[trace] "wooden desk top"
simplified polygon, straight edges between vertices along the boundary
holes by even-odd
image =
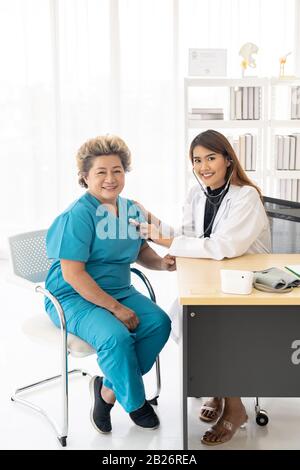
[[[208,259],[182,258],[177,258],[177,269],[179,296],[179,300],[182,305],[291,305],[300,305],[300,287],[294,289],[291,293],[281,294],[266,293],[254,289],[251,295],[241,295],[225,294],[221,292],[220,269],[255,270],[260,270],[272,267],[277,267],[282,268],[286,265],[300,265],[300,254],[251,254],[236,258],[219,261]]]

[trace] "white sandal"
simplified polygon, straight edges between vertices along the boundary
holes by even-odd
[[[222,419],[216,424],[221,424],[224,429],[229,432],[224,435],[222,440],[214,441],[209,440],[207,435],[207,438],[204,437],[208,434],[206,433],[214,434],[219,433],[218,429],[211,428],[207,430],[201,439],[201,443],[205,445],[211,446],[218,445],[225,443],[232,439],[232,438],[236,432],[240,429],[245,429],[247,422],[248,418],[247,414],[245,420],[242,424],[238,425],[235,425],[229,421],[224,419]]]
[[[199,419],[202,421],[207,422],[212,422],[216,420],[221,416],[223,407],[223,400],[221,400],[220,404],[215,407],[213,407],[206,405],[205,404],[201,406],[200,411]],[[202,413],[206,411],[209,411],[209,415],[204,414]]]

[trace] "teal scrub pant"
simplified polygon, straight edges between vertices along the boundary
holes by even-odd
[[[106,309],[96,306],[87,309],[79,310],[67,316],[67,331],[81,338],[92,346],[96,350],[98,363],[105,377],[103,384],[114,391],[117,400],[127,412],[131,412],[141,407],[145,401],[145,391],[142,376],[151,369],[156,359],[169,337],[171,328],[171,322],[167,314],[157,305],[147,297],[136,291],[129,296],[118,301],[135,312],[141,322],[133,332],[129,331],[125,325]],[[54,323],[59,327],[57,315],[50,308],[48,312]]]

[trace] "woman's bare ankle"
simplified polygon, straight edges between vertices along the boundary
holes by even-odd
[[[101,396],[106,403],[113,404],[115,403],[116,399],[115,395],[113,391],[107,387],[103,385],[101,389]]]
[[[246,414],[246,411],[241,399],[238,397],[226,397],[225,400],[224,404],[224,408],[223,415],[224,413],[225,412],[230,413],[232,412],[242,414]]]

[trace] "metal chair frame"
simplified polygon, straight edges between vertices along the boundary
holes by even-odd
[[[58,440],[63,447],[67,446],[67,441],[69,426],[68,376],[72,374],[77,374],[92,376],[88,372],[82,369],[76,369],[68,370],[68,355],[72,353],[72,348],[68,347],[66,320],[63,309],[54,295],[42,286],[35,283],[40,283],[45,281],[51,261],[47,259],[45,242],[46,230],[37,231],[24,233],[9,237],[9,244],[10,248],[12,265],[15,276],[29,281],[27,286],[34,287],[35,292],[41,294],[49,299],[53,304],[55,308],[59,319],[60,325],[61,361],[61,373],[59,374],[16,389],[11,397],[11,401],[20,403],[42,414],[53,428]],[[61,385],[62,401],[63,405],[62,410],[62,425],[60,430],[55,422],[44,409],[22,398],[21,394],[31,389],[36,388],[61,378]],[[156,390],[153,398],[147,401],[157,406],[157,400],[159,396],[161,388],[161,380],[159,356],[156,357]],[[149,296],[153,302],[156,302],[155,294],[149,280],[141,271],[136,268],[131,268],[131,271],[141,279],[146,286]],[[95,353],[95,351],[85,343],[88,347],[86,352],[81,357],[85,357]],[[24,260],[23,254],[25,250],[26,255]],[[29,263],[26,262],[30,259]]]

